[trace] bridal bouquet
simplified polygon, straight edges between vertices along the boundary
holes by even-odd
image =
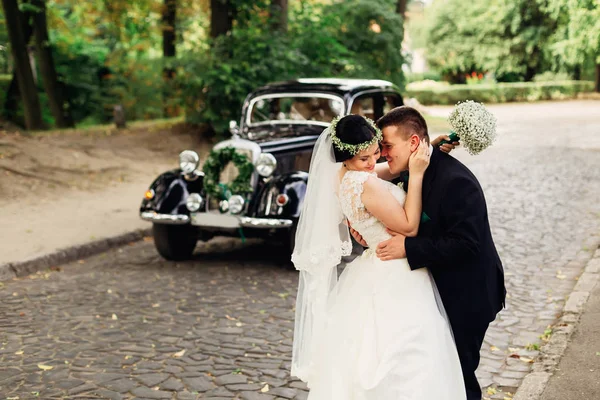
[[[455,108],[449,116],[449,121],[452,127],[452,131],[450,135],[451,141],[460,141],[470,154],[474,155],[478,154],[492,144],[496,137],[496,117],[480,103],[468,100],[457,104]]]

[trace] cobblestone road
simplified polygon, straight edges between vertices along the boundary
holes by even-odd
[[[206,398],[277,399],[305,399],[305,385],[289,377],[293,322],[293,308],[297,276],[273,250],[260,243],[241,245],[240,241],[224,239],[201,246],[193,262],[169,263],[158,258],[151,242],[140,243],[24,279],[0,284],[0,398],[87,399],[111,398],[184,399]],[[545,328],[554,322],[592,250],[599,243],[600,216],[600,101],[493,106],[492,111],[498,116],[501,136],[495,146],[476,158],[458,150],[455,155],[469,165],[482,182],[486,195],[495,239],[505,265],[509,295],[508,304],[488,332],[478,373],[489,398],[508,398],[528,371]],[[446,113],[446,108],[435,108],[435,113]]]

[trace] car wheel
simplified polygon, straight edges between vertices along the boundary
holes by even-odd
[[[190,259],[196,246],[198,236],[195,228],[189,225],[177,225],[153,224],[153,234],[155,246],[159,254],[167,260],[178,261]]]

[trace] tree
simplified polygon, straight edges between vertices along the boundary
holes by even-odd
[[[210,35],[213,39],[226,34],[232,30],[233,22],[233,11],[229,0],[211,0],[210,2],[211,8]]]
[[[557,63],[576,70],[581,68],[589,61],[594,64],[595,91],[600,93],[600,5],[597,0],[552,0],[547,2],[546,8],[557,20],[558,26],[552,38],[551,50]]]
[[[464,74],[475,71],[482,72],[493,72],[499,80],[531,80],[535,75],[548,69],[550,65],[550,57],[548,49],[549,39],[556,25],[555,20],[540,3],[527,0],[474,0],[465,8],[463,0],[448,0],[433,3],[427,37],[427,59],[433,67],[437,68],[453,82],[458,83],[464,81]],[[548,0],[537,0],[541,2]]]
[[[176,22],[177,4],[177,0],[164,0],[164,6],[162,11],[163,55],[164,58],[175,57],[176,53]]]
[[[16,69],[13,68],[12,77],[6,93],[4,107],[4,114],[7,119],[16,123],[16,118],[18,109],[20,96]],[[27,9],[21,12],[22,17],[21,20],[24,43],[29,43],[33,32],[33,28],[31,20],[32,11]]]
[[[403,20],[406,20],[406,16],[407,6],[408,0],[397,0],[396,12],[402,16]]]
[[[46,7],[45,0],[31,0],[31,5],[37,9],[33,14],[33,21],[35,40],[39,66],[45,91],[48,97],[49,105],[57,127],[62,128],[74,126],[68,102],[66,100],[64,94],[64,85],[58,79],[48,33],[46,14]]]
[[[272,0],[270,7],[270,16],[272,28],[275,31],[287,32],[288,28],[288,0]]]
[[[172,81],[175,75],[175,69],[170,65],[173,59],[176,55],[176,24],[177,0],[164,0],[164,4],[162,12],[163,54],[163,58],[166,64],[163,70],[163,77],[165,81],[165,86],[163,92],[163,114],[167,117],[173,114],[170,110],[168,103],[171,97],[171,87]]]
[[[23,29],[22,14],[21,14],[17,0],[2,0],[11,47],[11,51],[14,61],[16,75],[20,93],[22,98],[25,117],[25,125],[27,129],[32,130],[44,129],[39,99],[30,64]]]

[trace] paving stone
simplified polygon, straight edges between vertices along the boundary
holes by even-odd
[[[241,399],[248,400],[273,400],[274,396],[266,394],[259,393],[248,391],[242,391],[244,392],[240,392]]]
[[[193,391],[204,392],[214,388],[214,384],[206,377],[183,377],[182,380],[185,385],[189,390]]]
[[[132,379],[124,378],[120,379],[101,384],[101,386],[113,391],[120,393],[125,393],[129,391],[138,385]]]
[[[131,390],[131,393],[137,396],[150,399],[171,399],[171,393],[166,391],[154,390],[147,387],[138,387]]]
[[[159,385],[160,389],[164,390],[177,391],[182,390],[184,387],[183,383],[179,380],[175,378],[171,377],[170,378],[163,382]]]
[[[233,374],[229,373],[231,374],[219,376],[215,380],[215,384],[219,386],[223,386],[231,384],[237,384],[246,383],[247,381],[247,377],[243,375],[239,374]]]
[[[137,380],[146,386],[151,387],[157,385],[162,382],[166,380],[169,376],[168,374],[158,373],[154,373],[152,374],[145,374],[136,376],[135,379]]]
[[[297,389],[279,387],[278,388],[274,388],[270,390],[269,390],[268,394],[269,394],[285,398],[286,399],[291,399],[295,398],[298,393]]]

